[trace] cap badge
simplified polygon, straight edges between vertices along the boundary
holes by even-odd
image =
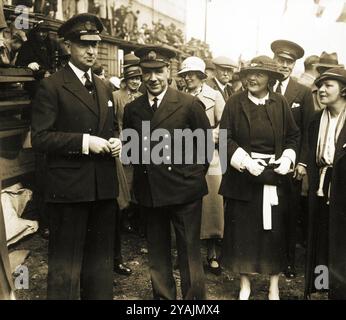
[[[156,60],[157,56],[156,52],[154,51],[150,51],[148,54],[148,59],[151,60]]]
[[[88,31],[92,30],[92,25],[91,21],[86,21],[85,24],[85,29]]]

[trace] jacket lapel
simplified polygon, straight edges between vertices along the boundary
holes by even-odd
[[[102,130],[105,122],[108,115],[108,102],[110,101],[113,103],[111,100],[109,100],[110,95],[108,94],[107,89],[103,83],[101,79],[100,80],[97,76],[93,76],[93,80],[95,85],[97,95],[97,99],[99,110],[99,123],[98,128],[99,134]]]
[[[345,155],[346,155],[346,121],[339,135],[337,142],[335,151],[334,166],[335,166],[338,161]]]
[[[159,124],[167,118],[171,116],[174,112],[182,106],[179,102],[176,92],[173,89],[169,88],[168,89],[159,107],[155,113],[152,119],[151,125],[152,129],[153,130],[159,126]]]
[[[292,104],[298,93],[298,87],[294,79],[290,78],[287,86],[286,91],[284,95],[287,100],[290,107],[291,107]]]
[[[68,66],[66,66],[64,70],[64,74],[63,75],[64,79],[64,83],[63,87],[72,94],[76,97],[92,112],[97,116],[98,116],[97,104],[96,106],[93,101],[93,100],[88,92],[76,75],[74,73],[72,69]]]
[[[242,107],[242,109],[245,115],[248,122],[249,128],[251,127],[251,123],[250,118],[251,120],[250,109],[250,101],[247,96],[247,94],[243,94],[245,95],[242,95],[242,99],[241,99],[240,103]]]

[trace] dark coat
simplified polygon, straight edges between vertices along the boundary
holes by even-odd
[[[57,202],[66,203],[90,201],[106,199],[116,199],[118,192],[118,184],[115,166],[115,159],[108,155],[82,155],[82,143],[83,135],[88,133],[108,140],[109,138],[118,136],[118,130],[114,115],[114,105],[112,95],[104,83],[97,76],[93,77],[97,95],[97,104],[69,66],[67,66],[41,82],[33,104],[32,117],[32,142],[34,150],[47,154],[47,170],[45,196],[46,202]]]
[[[227,148],[227,170],[223,176],[219,193],[225,197],[237,200],[246,201],[250,201],[253,194],[251,179],[250,175],[238,171],[230,165],[230,161],[236,150],[240,147],[244,149],[247,153],[251,154],[251,126],[250,111],[251,103],[248,97],[248,91],[244,91],[236,94],[231,97],[226,104],[220,124],[220,129],[227,129],[227,145],[223,145],[222,141],[219,142],[219,148]],[[268,115],[273,127],[276,142],[275,149],[276,160],[280,157],[285,149],[292,149],[296,151],[299,143],[300,134],[296,124],[295,124],[292,113],[285,99],[280,95],[275,93],[271,93],[267,107]]]
[[[226,90],[228,94],[228,97],[226,96],[224,91],[222,90],[221,89],[215,79],[215,78],[210,79],[212,80],[208,80],[207,79],[206,84],[215,90],[219,91],[222,95],[225,102],[226,103],[230,96],[231,97],[234,93],[234,92],[231,85],[229,84],[226,85]]]
[[[345,253],[346,247],[346,170],[346,123],[345,123],[337,142],[334,159],[333,166],[330,195],[329,216],[329,237],[328,250],[329,254],[328,258],[329,264],[329,296],[333,299],[346,299],[346,257]],[[308,244],[306,270],[306,284],[305,295],[310,294],[314,286],[313,282],[314,276],[315,263],[314,259],[315,255],[315,246],[314,239],[319,236],[316,232],[319,222],[316,218],[319,208],[315,206],[318,202],[316,193],[319,185],[319,169],[316,163],[316,152],[320,122],[322,111],[316,114],[309,128],[308,142],[310,147],[308,166],[309,186],[310,190],[309,197],[309,223]]]
[[[139,135],[140,147],[139,156],[140,164],[134,165],[134,183],[133,181],[135,195],[140,204],[146,207],[158,207],[188,203],[200,199],[208,193],[205,177],[209,164],[204,158],[205,164],[197,164],[195,158],[192,164],[175,164],[171,160],[164,164],[156,165],[152,163],[148,164],[143,164],[141,160],[143,147],[142,142],[144,138],[150,141],[150,137],[143,136],[142,131],[142,121],[149,121],[151,133],[156,129],[166,129],[171,134],[164,138],[163,142],[169,149],[169,156],[174,160],[174,129],[185,129],[189,128],[193,131],[200,128],[205,131],[211,129],[209,121],[205,113],[205,107],[199,99],[171,88],[168,89],[157,111],[154,113],[149,103],[147,94],[141,96],[125,107],[123,129],[133,128]],[[151,141],[149,150],[153,150],[154,146],[158,144],[158,142]],[[197,145],[196,141],[188,148],[196,151]],[[183,144],[182,159],[185,157],[185,149]],[[209,159],[213,159],[211,153]],[[212,139],[210,131],[210,139]]]
[[[294,119],[299,128],[301,132],[301,141],[300,145],[298,149],[297,158],[297,164],[300,163],[307,164],[308,149],[308,127],[311,120],[314,114],[314,104],[311,89],[299,83],[294,79],[290,78],[286,91],[284,95],[287,100],[290,107],[292,111]]]

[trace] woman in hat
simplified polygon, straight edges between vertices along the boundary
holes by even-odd
[[[221,269],[218,260],[218,255],[216,251],[216,244],[218,239],[222,239],[224,226],[224,215],[223,198],[218,193],[222,177],[221,172],[219,156],[217,150],[215,150],[212,162],[210,166],[206,177],[209,193],[203,198],[202,215],[201,230],[200,239],[206,239],[207,243],[207,270],[217,275],[221,274]],[[189,57],[183,61],[181,69],[177,74],[184,79],[186,83],[186,92],[197,97],[202,101],[206,108],[206,113],[211,125],[213,129],[214,142],[218,144],[218,136],[219,124],[224,107],[224,101],[221,94],[207,85],[204,81],[207,77],[205,70],[206,65],[203,60],[197,57]]]
[[[309,140],[310,150],[308,166],[309,183],[310,187],[308,250],[306,270],[306,284],[305,297],[318,290],[328,289],[328,272],[329,274],[329,299],[346,299],[346,263],[345,248],[346,238],[345,234],[346,226],[346,203],[345,199],[346,189],[346,127],[345,123],[346,115],[346,70],[339,67],[330,69],[322,74],[315,82],[321,102],[325,105],[325,109],[317,113],[309,128]]]
[[[240,274],[240,287],[239,300],[247,300],[251,294],[250,275],[255,274],[265,274],[270,275],[269,300],[279,300],[279,290],[278,286],[279,274],[285,269],[285,249],[283,204],[284,200],[282,186],[285,182],[287,173],[294,167],[297,147],[300,135],[287,102],[281,95],[269,91],[268,87],[269,81],[282,79],[283,75],[279,72],[276,63],[270,58],[266,56],[260,56],[251,60],[250,64],[240,70],[240,76],[246,79],[247,86],[246,90],[231,97],[226,104],[220,124],[220,130],[227,130],[227,145],[220,140],[219,148],[227,148],[227,169],[222,179],[220,193],[226,200],[225,223],[222,258],[221,263],[224,267]]]

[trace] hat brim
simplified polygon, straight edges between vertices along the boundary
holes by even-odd
[[[214,63],[216,67],[220,67],[226,69],[231,69],[233,70],[237,68],[237,66],[226,65],[222,64],[216,64]]]
[[[346,77],[344,77],[340,75],[323,74],[315,80],[315,84],[319,89],[321,86],[323,81],[328,80],[335,80],[340,82],[346,85]]]
[[[189,72],[194,72],[200,74],[202,77],[202,79],[206,79],[208,77],[206,73],[205,73],[200,70],[194,70],[186,68],[181,70],[177,73],[180,76]]]
[[[295,61],[298,59],[288,54],[284,53],[277,53],[277,56],[293,61]]]
[[[335,64],[319,63],[317,64],[316,65],[316,70],[320,73],[322,73],[328,70],[328,69],[335,68],[342,68],[345,66],[341,64]]]
[[[156,69],[164,67],[169,65],[169,63],[168,62],[154,61],[144,61],[139,63],[140,67],[150,69]]]
[[[262,72],[268,74],[270,79],[278,80],[280,81],[284,79],[284,74],[283,74],[280,72],[265,68],[255,67],[247,67],[249,68],[245,68],[241,69],[239,73],[241,77],[246,76],[248,73],[253,72]]]

